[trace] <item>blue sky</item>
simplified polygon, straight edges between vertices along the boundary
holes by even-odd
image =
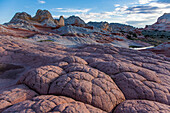
[[[107,21],[111,23],[113,22],[118,23],[128,24],[137,27],[144,27],[145,25],[149,25],[154,23],[157,19],[160,16],[164,13],[170,13],[170,0],[0,0],[0,24],[10,21],[16,12],[26,12],[31,15],[34,16],[37,10],[40,9],[45,9],[49,10],[52,14],[54,18],[59,18],[60,15],[62,15],[66,18],[72,15],[75,15],[80,17],[87,22],[90,21]]]

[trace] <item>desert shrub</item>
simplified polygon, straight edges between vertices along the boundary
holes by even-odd
[[[41,41],[37,41],[40,42],[55,42],[52,40],[39,40]]]

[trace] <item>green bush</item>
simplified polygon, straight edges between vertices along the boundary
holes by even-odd
[[[40,42],[55,42],[52,40],[39,40],[41,41],[37,41]]]

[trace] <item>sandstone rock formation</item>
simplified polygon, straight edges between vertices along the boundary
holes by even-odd
[[[37,94],[37,93],[29,89],[27,86],[23,85],[18,85],[14,86],[11,87],[7,88],[6,88],[2,90],[0,90],[0,112],[1,112],[6,108],[17,103],[30,99],[31,99],[39,94]]]
[[[48,10],[41,10],[39,9],[36,13],[36,15],[32,18],[33,20],[38,22],[42,24],[43,25],[54,27],[56,26],[56,23],[55,23],[53,18],[51,14]]]
[[[68,113],[72,112],[77,113],[81,112],[88,113],[102,113],[111,112],[116,113],[157,112],[170,112],[170,71],[169,42],[165,43],[147,51],[138,51],[119,47],[125,47],[129,48],[130,44],[139,45],[146,45],[136,42],[138,41],[131,41],[126,38],[127,33],[134,30],[134,27],[115,23],[110,24],[106,22],[89,22],[87,25],[83,20],[78,17],[72,16],[66,19],[62,15],[59,20],[53,18],[50,12],[46,10],[38,10],[35,16],[33,17],[26,13],[17,13],[10,22],[4,25],[0,25],[0,112],[5,113],[21,112],[30,113],[43,113],[52,112],[61,113],[63,112]],[[159,18],[155,28],[156,29],[163,25],[168,29],[169,21],[169,14],[166,14]],[[125,32],[123,36],[120,31]],[[166,53],[165,56],[161,53]],[[152,53],[154,52],[159,54]]]
[[[59,77],[59,75],[65,74],[65,73],[62,68],[55,66],[44,66],[34,69],[32,69],[26,73],[22,76],[20,81],[19,82],[19,83],[23,83],[35,90],[41,94],[48,94],[49,88],[51,83],[58,77]]]
[[[60,16],[59,20],[58,25],[62,27],[63,26],[65,26],[65,21],[63,16]]]
[[[135,30],[136,29],[132,26],[123,24],[115,23],[110,23],[109,25],[109,29],[108,27],[109,31],[110,31],[114,33],[116,33],[122,31],[127,32]]]
[[[24,101],[15,105],[11,107],[10,107],[1,113],[22,112],[37,113],[41,112],[42,113],[52,112],[63,113],[63,112],[68,113],[72,112],[73,113],[78,113],[82,112],[87,113],[95,113],[93,112],[100,113],[107,113],[90,105],[80,102],[73,100],[73,99],[61,96],[45,95],[43,96],[39,96],[34,98],[30,100]]]
[[[26,22],[31,20],[32,19],[31,15],[27,14],[26,12],[21,12],[23,13],[16,13],[10,22],[11,23],[17,23],[21,22],[22,23],[26,23]]]
[[[86,25],[86,23],[80,18],[76,16],[70,16],[69,18],[65,19],[65,24],[68,25],[72,25],[81,27],[85,27]]]
[[[18,66],[26,70],[14,78],[7,77],[14,83],[6,86],[0,87],[0,109],[2,113],[17,112],[64,112],[68,113],[73,112],[113,112],[117,113],[122,112],[126,113],[131,112],[169,112],[170,100],[170,58],[162,55],[157,55],[154,53],[147,51],[139,51],[104,45],[83,45],[73,48],[64,46],[55,42],[39,42],[29,39],[22,39],[17,37],[7,36],[0,36],[0,60],[1,64],[11,64],[12,68],[6,68],[6,65],[0,66],[5,70],[9,71]],[[1,82],[2,80],[6,81],[8,80],[0,78],[0,85],[6,82]]]
[[[170,57],[170,42],[166,42],[164,43],[159,45],[153,48],[144,50],[145,51],[151,51],[157,53],[155,54],[160,54],[164,55],[168,57]]]
[[[170,31],[170,13],[165,13],[160,17],[158,18],[157,22],[152,25],[146,26],[145,29],[148,30],[161,30]]]
[[[114,113],[149,113],[147,112],[152,113],[169,113],[170,111],[170,106],[168,105],[162,104],[157,102],[145,100],[128,100],[122,103],[115,109]]]
[[[24,25],[23,27],[27,25],[29,25],[31,28],[31,26],[36,28],[37,27],[42,27],[40,26],[47,27],[55,27],[60,26],[60,27],[65,25],[64,22],[64,18],[61,16],[59,20],[59,22],[54,19],[53,18],[51,14],[48,10],[44,10],[39,9],[38,11],[37,9],[36,15],[34,17],[30,17],[32,16],[24,12],[20,13],[16,13],[15,15],[10,22],[5,24],[5,25],[12,26],[17,26],[18,24],[18,27],[21,27],[23,23]]]
[[[88,26],[93,26],[97,28],[99,28],[105,31],[107,31],[109,27],[109,23],[107,22],[90,22],[86,24],[90,25]]]
[[[114,82],[108,76],[101,72],[94,69],[81,64],[71,64],[66,67],[66,71],[69,72],[68,74],[60,76],[57,80],[52,83],[49,92],[50,94],[59,95],[63,95],[71,97],[75,99],[94,106],[108,112],[111,112],[114,107],[125,99],[124,96]]]

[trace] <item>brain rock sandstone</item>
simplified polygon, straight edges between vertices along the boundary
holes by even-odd
[[[19,82],[17,83],[23,83],[27,85],[38,92],[38,93],[43,94],[47,94],[51,83],[58,77],[63,74],[65,74],[65,73],[62,68],[55,66],[41,66],[43,67],[35,68],[30,70],[22,76]]]
[[[121,48],[110,46],[92,45],[70,48],[51,42],[37,42],[27,39],[22,39],[10,36],[0,36],[0,64],[11,64],[20,66],[26,70],[20,74],[18,79],[7,77],[11,81],[16,80],[12,84],[8,84],[5,88],[1,87],[0,96],[0,112],[6,113],[23,112],[27,113],[48,112],[64,112],[68,113],[73,112],[90,112],[94,113],[98,112],[135,113],[139,112],[149,113],[147,112],[155,113],[160,112],[165,113],[169,113],[170,99],[170,58],[162,55],[157,55],[151,52],[142,51],[137,51]],[[0,84],[5,83],[7,80],[0,78]],[[5,72],[0,72],[4,75]],[[10,69],[7,71],[11,71],[11,67]]]
[[[11,86],[13,87],[6,88],[2,90],[0,90],[0,112],[4,109],[12,105],[23,101],[28,99],[32,99],[34,97],[38,95],[37,93],[32,90],[30,90],[27,86],[23,85],[17,85],[15,86]]]
[[[107,113],[101,110],[91,106],[92,105],[84,104],[84,103],[73,100],[73,99],[61,96],[45,95],[44,96],[40,96],[33,98],[34,99],[24,101],[20,103],[13,105],[15,106],[10,107],[1,113],[23,112],[30,113],[45,113],[49,112],[64,113],[90,113],[94,112],[101,113]]]
[[[162,104],[157,102],[145,100],[128,100],[122,103],[115,109],[114,113],[169,113],[170,111],[170,106],[166,105],[167,104]]]

